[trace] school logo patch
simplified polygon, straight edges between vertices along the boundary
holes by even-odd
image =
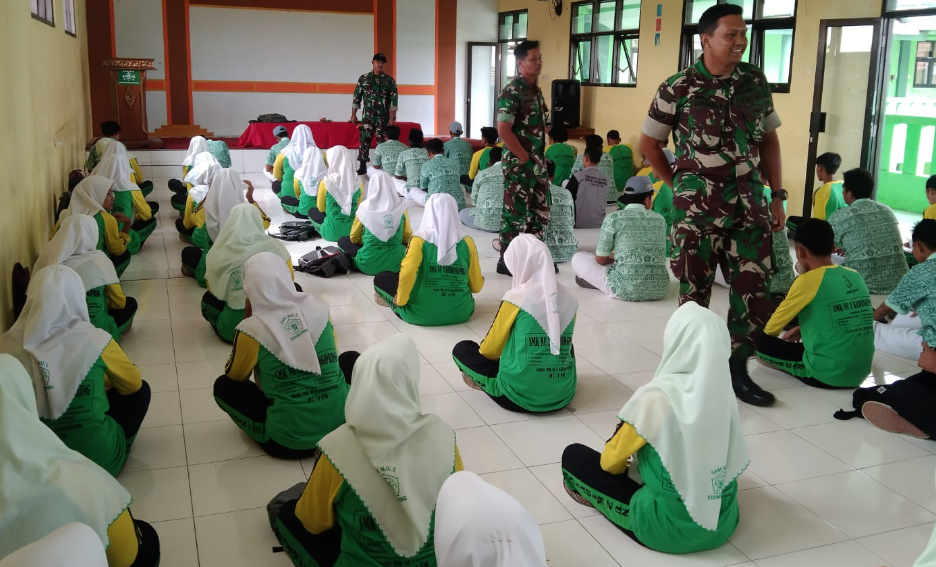
[[[377,471],[383,479],[390,487],[392,491],[399,501],[403,502],[407,500],[407,497],[401,495],[401,491],[399,479],[395,474],[396,470],[395,468],[386,467],[382,467]]]
[[[390,228],[394,225],[394,220],[393,216],[389,214],[385,214],[383,217],[383,227],[386,228]]]
[[[42,377],[45,389],[48,390],[54,389],[54,385],[50,385],[50,374],[47,363],[43,361],[39,361],[40,372]]]
[[[239,268],[232,270],[230,275],[231,279],[231,283],[232,289],[236,291],[243,290],[242,273],[241,269]]]
[[[303,322],[299,317],[298,314],[290,314],[283,319],[282,322],[284,329],[290,334],[291,340],[295,340],[304,334],[307,330]]]
[[[713,490],[713,494],[708,499],[716,499],[721,498],[724,489],[725,479],[725,472],[724,468],[720,468],[715,471],[711,480]]]

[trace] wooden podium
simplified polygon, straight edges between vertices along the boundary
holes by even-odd
[[[145,96],[146,70],[155,70],[154,59],[126,58],[109,58],[102,61],[102,66],[110,70],[110,85],[112,116],[121,126],[121,142],[130,147],[145,147],[148,142],[148,131]]]

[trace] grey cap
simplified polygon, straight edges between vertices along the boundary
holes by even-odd
[[[667,148],[663,148],[662,150],[666,157],[669,164],[671,168],[674,164],[675,160],[675,156],[672,151]]]
[[[450,124],[449,129],[450,132],[456,134],[463,134],[463,127],[461,123],[457,121],[455,121]]]
[[[624,195],[639,195],[653,192],[653,183],[649,176],[632,176],[627,180],[624,190]]]
[[[286,136],[287,134],[287,130],[285,126],[279,125],[274,128],[273,131],[274,136]]]

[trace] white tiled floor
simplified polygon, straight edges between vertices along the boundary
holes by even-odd
[[[649,304],[620,303],[576,286],[569,265],[561,266],[560,280],[579,298],[581,304],[575,338],[579,377],[578,393],[568,408],[539,417],[506,412],[481,393],[467,389],[451,359],[451,347],[461,339],[481,339],[510,280],[494,273],[496,253],[490,248],[491,234],[475,232],[486,281],[474,318],[464,325],[429,329],[410,326],[374,303],[370,278],[359,273],[328,280],[297,274],[297,281],[329,306],[341,349],[362,350],[394,333],[408,333],[420,344],[423,409],[437,413],[455,428],[466,467],[514,495],[540,523],[551,567],[678,566],[841,567],[910,567],[928,539],[936,519],[936,442],[911,440],[879,431],[860,420],[835,422],[833,411],[850,405],[849,393],[809,389],[786,376],[751,363],[753,377],[779,397],[774,408],[739,408],[753,463],[740,480],[741,524],[728,545],[703,554],[669,557],[637,546],[592,509],[575,504],[562,490],[559,459],[567,443],[581,442],[599,449],[615,427],[615,413],[634,391],[650,379],[658,363],[664,322],[676,307],[674,282],[665,301]],[[141,303],[136,322],[122,344],[154,389],[153,403],[120,481],[132,492],[134,515],[152,522],[162,537],[163,565],[175,567],[245,567],[290,565],[285,555],[270,553],[276,542],[266,521],[265,503],[279,491],[307,478],[311,464],[267,458],[214,404],[210,388],[229,351],[200,317],[201,288],[180,273],[180,249],[165,178],[156,178],[156,199],[161,202],[160,226],[124,275],[126,291]],[[871,378],[880,383],[913,374],[916,363],[877,353]],[[256,196],[276,225],[286,219],[262,174],[247,174],[257,188]],[[723,315],[727,309],[726,290],[715,287],[712,307]],[[286,243],[295,258],[321,242]],[[598,231],[580,231],[581,247],[594,249]],[[147,165],[174,164],[179,160],[152,152]],[[411,206],[412,222],[417,226],[423,210]]]

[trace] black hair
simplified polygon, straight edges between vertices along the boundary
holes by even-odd
[[[603,151],[600,145],[598,146],[587,146],[583,153],[584,157],[588,157],[589,162],[597,165],[600,161],[603,155]]]
[[[926,189],[932,189],[936,190],[936,175],[931,175],[927,180],[925,185]]]
[[[76,186],[85,178],[83,174],[80,170],[74,170],[69,173],[68,182],[68,190],[69,192],[73,191]]]
[[[936,251],[936,220],[932,219],[923,219],[914,226],[912,233],[912,242],[920,242],[926,246],[926,248],[932,251]]]
[[[646,200],[654,195],[654,191],[649,191],[649,192],[633,194],[634,193],[624,193],[618,198],[618,202],[623,205],[636,204],[643,204]]]
[[[736,15],[743,16],[743,8],[739,5],[724,3],[726,4],[716,4],[705,10],[700,18],[698,25],[698,33],[703,34],[712,35],[718,27],[718,21],[723,17]]]
[[[411,148],[416,148],[423,147],[423,140],[424,142],[423,132],[419,129],[412,129],[409,133],[408,140]]]
[[[546,159],[546,164],[548,176],[550,178],[554,178],[555,176],[556,165],[555,164],[552,160]]]
[[[839,169],[843,160],[839,154],[832,152],[826,152],[817,157],[815,162],[817,166],[821,165],[826,173],[834,175]]]
[[[610,130],[607,134],[606,139],[610,140],[613,139],[617,140],[621,140],[621,137],[619,131],[615,130]]]
[[[501,147],[495,146],[490,149],[489,154],[489,163],[496,163],[502,159],[503,153],[503,148]]]
[[[870,172],[859,168],[856,168],[843,173],[844,185],[844,190],[850,192],[856,199],[871,198],[874,187],[874,182],[873,177]]]
[[[437,138],[429,139],[425,144],[425,148],[429,154],[438,155],[444,154],[444,145],[442,141]]]
[[[565,143],[568,139],[568,131],[563,125],[557,125],[552,127],[548,133],[549,137],[556,143]]]
[[[803,221],[798,227],[794,236],[794,242],[803,246],[813,255],[819,257],[830,256],[834,249],[834,232],[828,221],[812,218]]]
[[[385,134],[388,140],[399,140],[401,133],[400,127],[395,125],[390,125],[385,128]]]
[[[497,128],[493,127],[481,127],[481,134],[483,139],[490,144],[496,144],[499,136]]]
[[[115,121],[105,121],[100,124],[100,127],[103,135],[107,137],[111,137],[116,134],[120,133],[121,129],[120,124]]]
[[[585,143],[586,147],[597,147],[601,148],[604,142],[601,136],[593,134],[585,137]]]
[[[379,61],[384,63],[388,62],[386,56],[382,53],[376,53],[373,57],[372,61]]]
[[[539,48],[539,41],[534,41],[526,40],[521,42],[515,47],[514,51],[514,55],[515,59],[520,60],[525,59],[529,51]]]

